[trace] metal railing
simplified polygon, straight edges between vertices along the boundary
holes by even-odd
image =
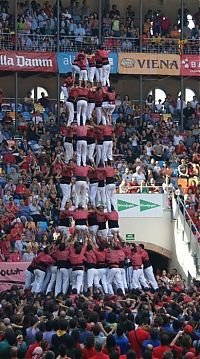
[[[57,51],[59,44],[59,51],[63,52],[70,51],[76,51],[82,47],[90,47],[91,49],[95,50],[99,42],[98,36],[84,36],[80,35],[72,36],[67,36],[60,34],[60,40],[58,45],[56,35],[26,34],[17,33],[17,41],[14,34],[10,33],[3,33],[0,37],[0,50],[15,50],[16,41],[17,43],[17,50],[22,51],[48,51],[53,52]],[[142,45],[140,48],[140,37],[103,37],[102,41],[104,45],[108,50],[120,52],[141,52],[139,51],[150,53],[165,53],[178,54],[182,53],[187,54],[200,54],[200,39],[188,39],[181,42],[180,39],[166,38],[142,38]]]
[[[60,40],[58,45],[57,40],[57,36],[51,35],[43,35],[21,34],[17,33],[17,51],[45,51],[56,52],[59,44],[59,51],[63,52],[70,51],[76,51],[83,47],[89,47],[94,50],[98,44],[98,37],[92,36],[83,36],[79,35],[75,36],[64,36],[60,35]],[[16,40],[15,35],[6,33],[6,34],[3,33],[0,37],[0,50],[16,50]]]
[[[153,53],[165,53],[163,52],[174,54],[178,54],[182,53],[187,54],[200,54],[200,39],[189,39],[181,41],[180,39],[166,38],[160,38],[162,37],[154,38],[156,37],[148,38],[142,38],[142,45],[140,49],[140,37],[133,38],[125,37],[104,37],[103,42],[106,48],[110,50],[119,52],[123,51],[128,52],[140,52],[142,47],[142,52]]]

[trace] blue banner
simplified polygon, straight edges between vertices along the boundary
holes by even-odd
[[[60,74],[64,74],[71,71],[71,66],[73,61],[76,54],[76,52],[67,52],[65,53],[57,53],[57,57],[58,69]],[[111,67],[111,73],[117,73],[118,71],[118,54],[115,52],[110,52],[109,55],[109,60]]]

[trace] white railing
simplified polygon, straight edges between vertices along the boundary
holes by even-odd
[[[178,197],[177,199],[173,198],[173,213],[174,219],[178,219],[178,228],[183,231],[183,241],[188,244],[188,249],[191,254],[193,257],[196,265],[197,271],[197,272],[200,276],[200,242],[199,244],[200,238],[200,233],[199,231],[193,222],[191,217],[184,205],[184,204],[180,198]]]

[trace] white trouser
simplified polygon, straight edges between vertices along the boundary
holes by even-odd
[[[103,206],[106,202],[106,196],[105,187],[98,187],[97,192],[97,206],[101,204],[103,204]]]
[[[46,293],[46,290],[51,278],[51,271],[50,266],[49,266],[46,271],[45,278],[43,282],[42,288],[41,292],[44,293]]]
[[[70,234],[69,229],[69,227],[63,226],[58,226],[59,231],[67,238],[69,238]]]
[[[68,88],[65,86],[61,86],[61,89],[64,95],[64,102],[66,103],[67,100],[69,95]]]
[[[78,140],[76,145],[77,159],[77,166],[81,166],[81,159],[82,161],[83,166],[87,165],[86,164],[87,148],[87,141],[83,140]]]
[[[144,274],[147,280],[151,285],[154,290],[158,289],[158,285],[154,275],[152,266],[150,266],[148,267],[144,269],[143,268]]]
[[[107,237],[107,229],[99,229],[97,233],[98,236],[102,239],[106,239]]]
[[[132,279],[133,275],[133,267],[131,266],[127,268],[127,283],[130,290],[133,289]]]
[[[96,78],[96,82],[102,82],[103,69],[101,68],[96,68],[95,73]]]
[[[102,144],[97,144],[96,147],[96,165],[97,167],[100,163],[102,159]]]
[[[92,114],[95,108],[95,103],[88,103],[87,106],[87,114],[86,115],[88,120],[90,120],[92,118]]]
[[[56,281],[55,292],[55,296],[56,296],[60,293],[66,294],[68,290],[69,286],[69,269],[65,268],[58,268],[57,272]]]
[[[87,156],[89,160],[93,163],[94,163],[94,153],[96,145],[97,144],[93,143],[88,145],[87,146]]]
[[[107,100],[105,103],[105,100],[102,104],[102,123],[108,124],[109,123],[109,119],[108,112],[109,103]]]
[[[60,186],[62,193],[63,199],[62,197],[61,208],[59,209],[64,210],[65,208],[66,202],[70,199],[71,191],[71,184],[62,184],[61,182]]]
[[[87,284],[88,288],[93,287],[93,285],[98,288],[99,285],[98,270],[94,268],[92,268],[87,270]]]
[[[90,226],[89,225],[88,230],[91,236],[92,241],[95,243],[96,243],[96,236],[98,229],[98,225],[92,225],[94,226]]]
[[[103,109],[102,114],[103,112],[103,117],[105,117],[107,123],[111,122],[110,121],[110,118],[115,109],[115,104],[112,104],[106,103],[102,105]]]
[[[114,205],[114,197],[115,189],[115,185],[114,183],[112,184],[108,184],[105,186],[106,198],[107,211],[110,212],[111,212],[111,205],[115,206]]]
[[[30,288],[33,281],[34,277],[33,273],[26,269],[25,274],[25,282],[24,289],[28,289]]]
[[[79,80],[82,81],[87,81],[88,80],[87,71],[88,70],[80,70]]]
[[[77,270],[73,271],[72,269],[72,289],[76,288],[77,290],[77,294],[80,294],[81,291],[83,286],[84,272],[84,270]]]
[[[50,268],[51,276],[49,283],[46,290],[46,294],[53,291],[56,281],[57,270],[57,266],[53,266],[53,264]]]
[[[121,276],[121,272],[120,268],[110,268],[108,272],[107,277],[108,293],[113,295],[114,293],[112,285],[113,282],[115,282],[117,289],[121,288],[123,290],[122,280]]]
[[[110,84],[109,76],[110,74],[110,64],[106,64],[108,65],[103,65],[102,72],[103,72],[102,74],[103,80],[102,78],[103,82],[102,85],[105,86],[107,85],[109,88]]]
[[[98,187],[98,181],[97,183],[93,183],[89,185],[89,199],[92,206],[96,206],[96,199]]]
[[[42,288],[46,273],[44,273],[46,272],[39,269],[35,269],[34,272],[35,278],[32,290],[35,293],[40,293],[42,290]]]
[[[128,287],[126,277],[126,272],[124,268],[121,268],[121,273],[122,281],[124,289],[128,289]]]
[[[72,71],[75,75],[76,74],[80,75],[80,70],[79,66],[75,65],[72,65]]]
[[[113,160],[112,147],[113,149],[113,141],[103,141],[102,152],[102,158],[103,162],[107,162],[109,160]]]
[[[132,287],[135,289],[141,289],[142,287],[144,288],[148,288],[148,285],[146,281],[144,276],[143,269],[133,269],[132,282]]]
[[[120,268],[121,278],[121,283],[123,294],[125,294],[125,290],[127,287],[126,281],[125,270],[124,268]],[[114,283],[117,288],[117,283],[115,278],[114,280]]]
[[[101,286],[102,286],[105,293],[106,294],[108,294],[107,278],[107,269],[105,268],[99,268],[98,271],[98,276],[99,284],[101,281]]]
[[[88,230],[88,229],[87,225],[76,225],[75,228],[76,231],[82,231],[87,232]]]
[[[78,205],[82,205],[85,209],[86,205],[86,199],[87,201],[86,195],[87,189],[87,185],[86,181],[77,181],[75,184],[75,194],[76,192],[75,201],[75,207],[78,208]]]
[[[81,117],[82,115],[82,123],[85,127],[86,122],[86,118],[87,106],[87,101],[85,100],[78,100],[77,103],[77,125],[80,126]]]
[[[96,71],[96,67],[88,67],[88,81],[92,83],[94,82],[94,78]]]
[[[102,121],[102,111],[101,107],[95,107],[96,116],[97,120],[97,125],[100,125]]]
[[[114,233],[119,233],[119,228],[111,228],[109,229],[108,230],[108,236],[111,236],[112,238],[113,234]]]
[[[70,126],[71,124],[74,120],[74,104],[71,102],[66,101],[66,104],[65,102],[68,112],[68,117],[67,126]]]
[[[73,144],[68,142],[64,142],[65,154],[65,163],[68,163],[73,157]]]

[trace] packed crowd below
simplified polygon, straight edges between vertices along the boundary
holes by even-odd
[[[199,228],[199,104],[198,98],[194,97],[191,103],[184,104],[184,131],[180,133],[178,124],[172,121],[179,113],[179,106],[168,93],[163,104],[155,105],[152,95],[147,97],[142,123],[139,119],[140,110],[138,106],[133,107],[127,95],[122,102],[110,83],[110,68],[108,53],[102,45],[93,53],[88,49],[81,49],[73,61],[72,72],[68,73],[61,87],[64,97],[59,122],[48,98],[43,94],[36,105],[29,92],[25,97],[22,110],[16,123],[17,134],[10,113],[5,111],[1,121],[0,142],[0,184],[1,188],[0,211],[0,262],[27,262],[24,289],[14,286],[0,294],[0,359],[30,358],[39,359],[79,359],[187,358],[199,358],[200,346],[199,321],[199,282],[194,279],[192,285],[188,287],[175,268],[170,275],[164,271],[154,274],[149,255],[143,244],[127,244],[120,235],[119,216],[115,206],[115,192],[126,193],[150,193],[163,192],[171,196],[176,186],[175,196],[183,199],[186,207],[194,211],[195,225]],[[167,114],[167,120],[161,119]]]
[[[183,32],[183,40],[181,40],[180,23],[181,25],[181,9],[178,10],[177,19],[175,25],[160,9],[149,9],[144,16],[144,20],[142,33],[140,35],[138,16],[130,4],[122,15],[114,3],[110,9],[107,8],[103,9],[103,14],[102,23],[99,22],[98,12],[93,11],[88,5],[86,0],[81,2],[72,0],[66,9],[60,2],[60,50],[65,51],[68,49],[79,48],[82,46],[97,46],[100,33],[104,40],[104,45],[109,49],[128,51],[140,51],[140,40],[141,38],[143,51],[152,52],[160,52],[165,51],[169,53],[177,53],[181,52],[199,54],[200,26],[200,9],[195,13],[191,15],[188,9],[184,7]],[[33,49],[37,51],[57,51],[57,5],[47,1],[43,5],[34,1],[19,2],[17,8],[17,49],[29,51]],[[7,49],[14,50],[16,41],[14,17],[9,1],[1,1],[0,24],[0,45],[2,49]],[[101,25],[102,31],[98,32]]]

